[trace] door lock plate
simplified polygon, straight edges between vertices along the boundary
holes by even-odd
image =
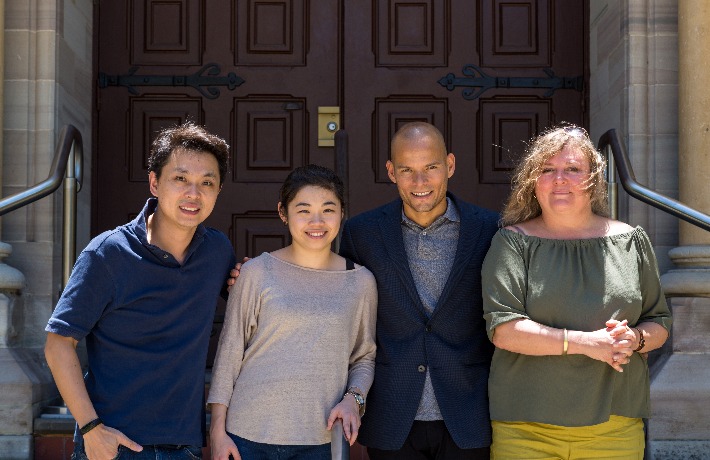
[[[330,147],[334,146],[334,133],[340,129],[340,108],[336,106],[318,106],[318,147]]]

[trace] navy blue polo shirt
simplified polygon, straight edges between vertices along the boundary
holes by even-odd
[[[89,370],[85,378],[87,389],[98,415],[106,425],[118,429],[139,444],[155,444],[204,445],[204,377],[208,347],[217,299],[235,262],[232,245],[222,232],[199,225],[181,266],[171,254],[147,242],[146,218],[156,210],[157,200],[151,197],[136,220],[95,237],[78,257],[69,281],[46,328],[50,332],[79,340],[86,338]],[[75,441],[82,442],[77,432]]]

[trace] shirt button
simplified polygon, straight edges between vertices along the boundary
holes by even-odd
[[[166,259],[168,258],[168,254],[163,254],[163,258]]]
[[[423,234],[421,235],[426,236],[427,234],[427,232],[425,231],[421,233]]]
[[[426,366],[422,365],[419,365],[417,369],[420,373],[422,373],[426,371]]]
[[[425,331],[427,332],[431,332],[432,328],[430,325],[428,325],[425,327]]]

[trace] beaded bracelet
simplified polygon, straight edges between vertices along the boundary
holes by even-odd
[[[633,351],[638,352],[641,350],[645,347],[645,339],[641,330],[636,327],[631,328],[635,330],[639,333],[639,342],[638,347]]]

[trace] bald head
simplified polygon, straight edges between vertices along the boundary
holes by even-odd
[[[455,172],[455,156],[451,153],[447,153],[445,143],[440,131],[430,124],[421,122],[405,124],[393,137],[391,145],[391,158],[386,164],[389,178],[396,186],[402,200],[403,210],[406,216],[424,228],[428,227],[432,222],[446,211],[447,207],[446,197],[448,180]]]
[[[394,135],[391,140],[390,153],[391,157],[394,158],[395,154],[405,145],[427,144],[433,149],[440,153],[442,157],[446,157],[447,151],[443,136],[439,130],[431,124],[424,122],[413,122],[403,125]]]

